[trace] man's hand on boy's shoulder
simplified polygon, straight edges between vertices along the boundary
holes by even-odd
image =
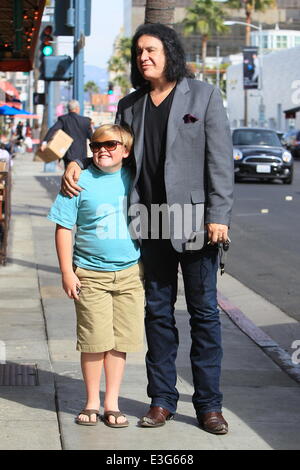
[[[62,177],[61,186],[61,191],[65,196],[69,196],[71,199],[74,195],[77,196],[82,190],[82,188],[76,184],[78,181],[82,170],[76,162],[70,162],[68,165],[64,174]]]

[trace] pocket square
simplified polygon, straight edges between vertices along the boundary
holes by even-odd
[[[186,114],[183,118],[184,122],[187,123],[193,123],[199,120],[197,117],[191,114]]]

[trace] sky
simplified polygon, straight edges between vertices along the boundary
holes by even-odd
[[[85,54],[85,63],[88,65],[94,65],[103,68],[107,68],[107,62],[112,54],[113,43],[120,30],[123,25],[123,0],[92,0],[91,25],[91,35],[86,37]]]

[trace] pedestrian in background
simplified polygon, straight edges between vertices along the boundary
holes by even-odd
[[[176,236],[177,230],[176,224],[170,225],[170,235],[166,240],[159,226],[159,240],[147,233],[141,244],[145,275],[146,301],[146,316],[145,323],[148,347],[146,358],[148,381],[148,395],[151,399],[150,410],[139,420],[142,427],[160,427],[175,414],[179,397],[176,387],[177,376],[175,363],[179,341],[174,315],[177,294],[178,268],[180,263],[185,289],[185,294],[190,320],[192,342],[190,355],[194,386],[193,403],[200,427],[214,434],[227,434],[228,425],[222,414],[222,395],[219,384],[220,380],[222,351],[219,312],[217,306],[217,295],[218,243],[227,242],[233,198],[233,173],[232,142],[229,124],[219,90],[210,84],[190,78],[183,49],[175,30],[160,24],[148,24],[139,27],[132,41],[131,73],[132,85],[137,90],[119,101],[116,122],[129,125],[135,136],[134,151],[136,172],[130,199],[131,204],[140,202],[150,211],[154,204],[166,204],[170,207],[177,205],[184,211],[185,206],[189,207],[195,220],[197,211],[202,214],[207,233],[207,242],[191,249],[188,235]],[[80,171],[76,163],[72,163],[63,179],[63,189],[68,195],[77,194],[81,187],[76,184]],[[204,234],[200,222],[193,230],[192,235],[201,240]]]
[[[33,151],[35,154],[39,146],[40,140],[40,128],[38,122],[36,121],[32,129],[32,137]]]
[[[28,152],[32,152],[33,148],[32,135],[32,131],[29,120],[27,120],[26,125],[25,132],[25,136],[24,143],[26,147],[26,151]]]
[[[11,167],[13,164],[11,157],[11,155],[9,151],[8,151],[5,143],[1,142],[0,145],[0,161],[3,161],[8,162],[9,166]]]
[[[80,106],[78,100],[71,100],[68,104],[68,114],[59,117],[57,121],[48,131],[41,146],[41,150],[44,151],[47,145],[47,142],[51,140],[57,130],[61,129],[71,137],[73,138],[73,142],[66,153],[63,158],[66,167],[72,161],[78,159],[85,165],[87,162],[87,139],[90,140],[92,135],[91,121],[89,117],[80,116]]]
[[[16,132],[17,142],[19,145],[24,139],[24,126],[22,122],[20,120],[16,128]]]

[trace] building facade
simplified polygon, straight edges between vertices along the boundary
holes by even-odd
[[[264,12],[254,12],[252,18],[252,22],[257,25],[261,23],[264,30],[267,29],[273,29],[277,24],[280,30],[300,30],[300,15],[299,0],[277,0],[277,7],[272,9],[268,9]],[[241,25],[235,25],[229,29],[227,34],[221,36],[215,35],[209,40],[207,54],[209,56],[215,56],[217,46],[220,46],[220,54],[222,57],[237,53],[241,51],[245,43],[245,27]],[[138,25],[144,23],[145,4],[146,0],[124,0],[124,17],[125,35],[129,37],[134,33]],[[187,37],[182,36],[184,47],[189,61],[196,61],[201,54],[201,39],[198,34]],[[187,8],[192,5],[193,0],[176,0],[176,5],[174,18],[175,28],[177,32],[182,33],[182,27],[181,23],[185,16]],[[245,21],[245,14],[243,9],[236,10],[228,9],[225,2],[223,6],[226,13],[225,16],[227,20]]]
[[[262,61],[262,90],[247,90],[247,118],[249,126],[269,127],[275,129],[284,131],[294,127],[300,128],[300,112],[296,112],[295,119],[286,119],[284,111],[295,108],[300,107],[300,74],[299,70],[300,56],[300,47],[297,47],[273,52],[263,56]],[[244,116],[244,111],[245,99],[243,87],[243,63],[232,65],[227,69],[227,108],[231,127],[238,127],[245,125]]]
[[[262,30],[260,34],[259,31],[251,32],[251,45],[260,47],[263,53],[270,52],[276,50],[296,47],[300,45],[300,30],[282,30],[276,25],[275,29],[271,30],[270,29]],[[299,4],[300,7],[300,1]]]

